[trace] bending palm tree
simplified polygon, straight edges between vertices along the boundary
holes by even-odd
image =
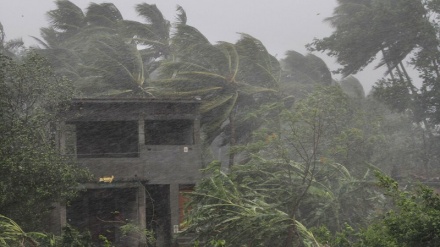
[[[277,79],[274,75],[279,71],[278,63],[266,50],[260,41],[248,35],[243,34],[240,40],[235,44],[223,42],[213,45],[195,28],[180,22],[176,28],[176,33],[172,41],[172,46],[176,53],[176,60],[163,64],[161,69],[162,79],[157,81],[155,85],[164,91],[164,95],[178,97],[190,97],[199,96],[204,100],[201,107],[202,119],[202,125],[207,136],[205,141],[209,143],[221,133],[227,133],[230,147],[236,144],[238,136],[245,136],[244,131],[236,134],[237,124],[245,124],[244,113],[243,109],[256,108],[268,100],[273,100],[278,86]],[[229,164],[233,165],[234,155],[231,151]],[[180,15],[180,20],[186,19]]]
[[[85,14],[75,5],[68,1],[56,1],[58,9],[47,12],[53,26],[42,29],[42,37],[47,42],[40,41],[44,48],[37,51],[50,58],[58,72],[68,76],[81,90],[84,96],[92,96],[129,93],[141,96],[146,94],[145,85],[144,65],[141,53],[137,50],[137,45],[133,40],[133,35],[129,36],[124,30],[126,25],[119,11],[113,4],[108,3],[96,4],[91,2]]]

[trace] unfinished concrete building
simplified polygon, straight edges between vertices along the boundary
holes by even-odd
[[[103,236],[117,246],[142,246],[145,241],[144,237],[133,234],[124,237],[119,227],[128,223],[143,229],[152,229],[156,235],[158,246],[171,246],[176,232],[180,232],[184,198],[182,192],[190,190],[200,178],[201,161],[199,101],[195,100],[120,99],[74,99],[64,121],[59,125],[60,135],[59,141],[60,149],[64,154],[76,156],[78,164],[89,169],[94,176],[94,181],[82,184],[84,189],[80,197],[66,206],[60,206],[54,213],[55,222],[53,226],[58,229],[67,223],[77,228],[90,231],[93,241],[99,242],[99,236]]]

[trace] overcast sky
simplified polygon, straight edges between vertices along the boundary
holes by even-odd
[[[270,53],[281,59],[287,50],[294,50],[303,54],[307,53],[305,46],[315,38],[322,38],[331,34],[332,30],[328,23],[322,21],[326,18],[331,16],[336,5],[336,0],[152,0],[148,1],[134,0],[98,0],[94,3],[109,2],[114,3],[125,19],[137,20],[142,21],[137,15],[134,9],[135,5],[144,2],[151,4],[155,3],[169,21],[174,21],[176,13],[176,6],[181,5],[187,13],[188,24],[198,28],[211,42],[224,41],[235,42],[239,37],[239,33],[247,33],[262,41]],[[0,0],[0,21],[3,25],[8,39],[23,38],[27,46],[36,44],[30,36],[39,36],[39,28],[49,26],[45,12],[56,8],[53,0]],[[372,84],[381,76],[383,72],[368,70],[360,73],[356,76],[364,86],[365,90],[369,91]],[[338,68],[333,59],[328,57],[321,53],[317,53],[328,65],[332,69]],[[91,1],[81,0],[70,0],[84,10]]]

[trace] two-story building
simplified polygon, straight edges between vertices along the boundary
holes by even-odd
[[[140,246],[145,240],[142,235],[131,233],[125,237],[118,228],[129,223],[141,229],[153,229],[156,235],[158,246],[170,246],[174,234],[178,232],[182,220],[183,202],[182,192],[190,190],[201,177],[202,160],[201,160],[199,100],[130,99],[88,99],[74,99],[64,117],[65,121],[59,124],[59,144],[61,152],[66,155],[74,155],[79,165],[88,168],[94,176],[94,181],[83,184],[82,192],[78,199],[65,206],[59,206],[54,212],[52,224],[55,229],[60,229],[67,223],[77,228],[90,231],[93,241],[99,241],[100,235],[111,241],[116,246]]]

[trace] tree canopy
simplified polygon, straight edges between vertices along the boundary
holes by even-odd
[[[14,61],[5,55],[0,55],[0,116],[1,120],[0,125],[0,181],[0,214],[4,215],[15,220],[25,229],[37,229],[41,227],[45,216],[51,211],[52,203],[65,201],[75,195],[79,180],[88,178],[87,172],[79,168],[68,158],[62,156],[58,151],[54,142],[53,121],[56,121],[56,115],[63,106],[62,102],[69,98],[70,87],[69,82],[53,74],[44,58],[35,54],[30,54],[19,61]]]

